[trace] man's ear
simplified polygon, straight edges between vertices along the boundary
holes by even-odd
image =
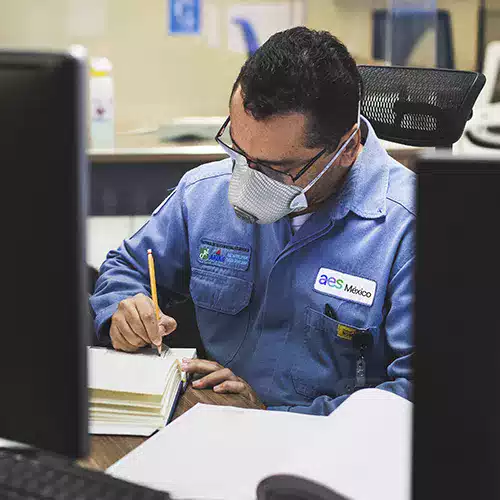
[[[346,165],[351,165],[355,161],[356,157],[361,141],[361,132],[359,128],[358,128],[357,132],[350,142],[346,147],[343,153],[343,159],[342,163]]]

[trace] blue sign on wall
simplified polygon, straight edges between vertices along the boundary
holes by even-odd
[[[169,3],[169,34],[200,34],[200,0],[167,0]]]

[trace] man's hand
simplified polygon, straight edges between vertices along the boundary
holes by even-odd
[[[162,337],[171,333],[176,329],[177,325],[176,321],[172,318],[165,315],[160,311],[160,320],[156,318],[154,302],[150,298],[143,294],[138,294],[133,297],[123,300],[118,306],[117,310],[111,319],[110,334],[112,344],[115,349],[129,352],[133,352],[146,345],[153,344],[156,346],[160,346],[162,342]]]
[[[197,389],[213,388],[213,391],[217,393],[229,393],[240,394],[254,404],[261,408],[265,409],[265,407],[249,384],[241,378],[234,375],[230,369],[224,367],[217,362],[199,359],[192,359],[184,358],[181,363],[181,367],[184,372],[194,374],[194,373],[206,375],[199,379],[192,382],[192,386]]]

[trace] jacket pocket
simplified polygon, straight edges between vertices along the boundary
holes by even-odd
[[[208,355],[213,359],[224,365],[230,362],[240,347],[247,333],[249,320],[249,305],[253,288],[253,283],[243,279],[193,267],[190,284],[190,293],[196,308],[197,321],[203,343]]]
[[[373,334],[375,329],[361,329],[335,320],[313,309],[307,307],[305,311],[305,326],[303,340],[291,373],[292,379],[296,392],[301,395],[313,399],[321,395],[326,395],[334,397],[351,392],[354,387],[355,379],[356,359],[359,352],[353,347],[352,335],[368,331]]]

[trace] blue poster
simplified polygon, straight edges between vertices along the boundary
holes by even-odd
[[[168,34],[200,34],[200,0],[169,0],[169,25]]]

